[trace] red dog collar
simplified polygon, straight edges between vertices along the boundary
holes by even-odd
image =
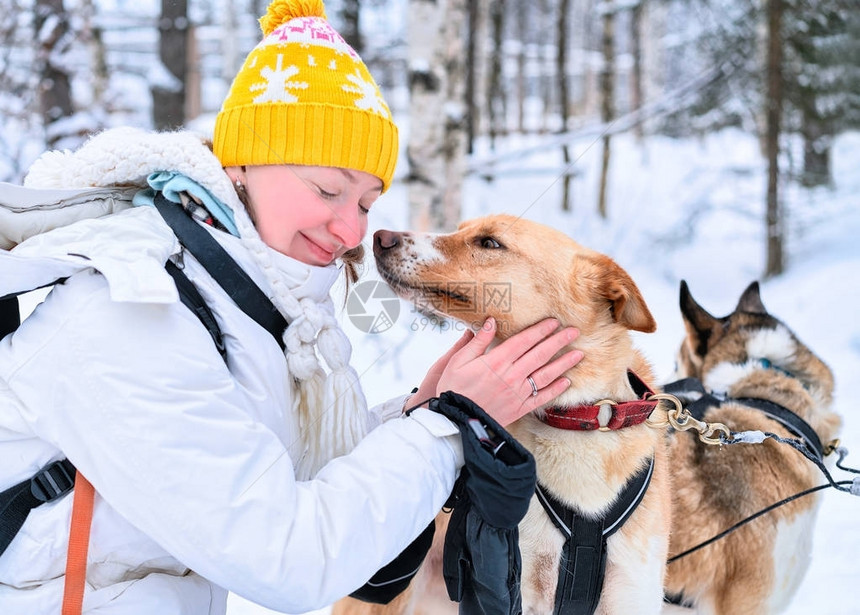
[[[553,406],[544,409],[543,423],[560,429],[589,431],[594,430],[616,430],[640,424],[647,420],[658,404],[658,400],[649,400],[655,393],[632,371],[628,369],[628,378],[635,393],[640,396],[638,400],[619,402],[604,400],[593,405],[584,405],[568,407]],[[601,425],[598,416],[603,406],[609,406],[611,417],[605,426]]]

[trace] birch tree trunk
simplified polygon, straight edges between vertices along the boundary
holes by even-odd
[[[238,39],[237,34],[239,30],[237,15],[236,4],[234,0],[222,0],[223,4],[220,41],[221,75],[227,89],[240,69],[242,60],[238,47]]]
[[[472,154],[474,138],[484,133],[485,113],[487,97],[485,96],[486,88],[487,42],[487,0],[467,0],[468,12],[468,23],[466,77],[466,102],[468,110],[467,121],[467,152]]]
[[[407,149],[409,173],[406,179],[409,191],[410,225],[417,230],[452,231],[460,220],[461,190],[465,167],[466,130],[464,39],[464,25],[466,21],[466,0],[409,0],[410,131]]]
[[[644,97],[643,90],[642,31],[643,4],[641,0],[631,7],[630,34],[630,40],[632,60],[631,81],[631,111],[636,112],[642,107]],[[634,125],[634,132],[637,139],[641,141],[643,134],[643,123],[641,119]]]
[[[84,42],[88,49],[90,70],[88,76],[90,80],[89,92],[91,97],[88,105],[94,110],[100,111],[104,109],[104,97],[109,79],[106,61],[106,49],[103,41],[101,27],[96,24],[95,19],[96,9],[93,0],[81,0],[78,11],[81,22],[79,38]]]
[[[768,0],[767,7],[767,95],[765,103],[766,107],[766,154],[768,167],[766,218],[766,232],[767,260],[765,276],[770,277],[781,274],[784,270],[784,222],[779,199],[779,141],[781,130],[781,120],[783,101],[783,47],[782,24],[784,9],[783,0]]]
[[[596,94],[598,89],[591,59],[591,54],[596,38],[596,27],[595,20],[591,18],[594,12],[594,6],[595,0],[584,0],[585,7],[580,13],[583,17],[582,35],[583,61],[583,94],[581,104],[582,114],[591,117],[597,112]]]
[[[615,65],[614,42],[614,11],[613,0],[605,0],[603,8],[603,29],[602,42],[603,64],[600,76],[601,104],[601,119],[606,129],[614,116],[614,83]],[[598,213],[605,220],[608,216],[607,193],[611,138],[607,131],[602,139],[603,147],[598,202]]]

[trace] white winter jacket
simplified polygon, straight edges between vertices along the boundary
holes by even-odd
[[[312,481],[296,482],[292,465],[299,450],[298,419],[293,410],[294,383],[279,347],[267,332],[242,313],[194,259],[185,256],[186,271],[214,313],[224,334],[228,360],[226,366],[201,322],[179,301],[173,282],[162,263],[180,247],[154,208],[142,207],[76,223],[33,237],[10,252],[0,252],[0,297],[41,276],[68,275],[14,334],[0,341],[0,491],[28,477],[53,460],[67,456],[96,488],[84,612],[101,614],[224,614],[228,590],[273,609],[297,613],[324,606],[356,589],[397,554],[426,527],[449,494],[462,459],[455,427],[446,419],[423,409],[401,418],[402,396],[371,411],[382,421],[351,454],[329,462]],[[0,561],[0,613],[11,615],[60,613],[72,497],[35,509]],[[335,269],[309,267],[277,254],[278,265],[292,271],[296,294],[323,299],[337,275]],[[265,279],[237,238],[210,231],[265,291]]]

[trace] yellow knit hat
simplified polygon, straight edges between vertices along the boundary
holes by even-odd
[[[223,166],[279,164],[300,164],[338,167],[367,172],[382,179],[384,191],[390,186],[398,152],[398,130],[377,85],[359,56],[327,22],[322,0],[274,0],[260,21],[264,38],[249,54],[233,83],[216,121],[213,144],[215,154]]]

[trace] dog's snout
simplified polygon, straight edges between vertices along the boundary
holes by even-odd
[[[398,246],[401,242],[400,234],[392,231],[384,230],[379,230],[374,233],[374,250],[389,250]]]

